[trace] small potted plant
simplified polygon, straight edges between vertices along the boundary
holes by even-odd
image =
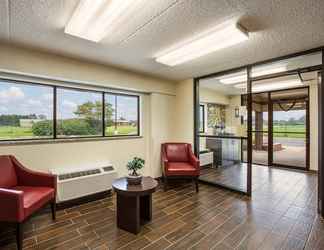
[[[127,180],[128,184],[133,185],[137,185],[141,184],[142,180],[142,175],[136,172],[139,170],[143,168],[144,166],[145,160],[142,159],[138,157],[134,157],[132,160],[127,163],[127,168],[130,172],[131,171],[127,177]]]

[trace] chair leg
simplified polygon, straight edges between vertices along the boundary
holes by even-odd
[[[18,250],[22,250],[23,248],[23,224],[22,222],[18,222],[17,224],[16,231],[16,236],[17,248]]]
[[[166,176],[164,176],[164,192],[166,192],[168,187],[167,188],[168,184],[168,181]]]
[[[52,218],[54,220],[56,220],[56,204],[55,200],[51,202],[51,206]]]
[[[195,178],[195,185],[196,191],[198,194],[199,191],[198,178],[199,177]]]

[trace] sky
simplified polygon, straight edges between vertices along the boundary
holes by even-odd
[[[53,118],[52,109],[53,105],[52,100],[52,88],[44,86],[39,86],[38,85],[36,89],[34,86],[22,84],[14,84],[2,81],[0,83],[0,114],[13,114],[26,115],[30,114],[45,115],[49,119]]]
[[[51,87],[36,85],[15,84],[4,81],[0,81],[0,114],[10,114],[27,115],[32,114],[41,115],[45,115],[48,119],[52,119],[53,115],[53,90]],[[77,91],[69,89],[63,89],[57,88],[57,103],[58,119],[76,118],[74,111],[76,111],[78,105],[82,104],[88,101],[94,102],[98,100],[101,101],[101,93],[88,92],[82,91]],[[123,96],[118,96],[118,106],[117,104],[118,112],[118,118],[123,117],[128,120],[137,120],[137,105],[136,98],[125,97]]]

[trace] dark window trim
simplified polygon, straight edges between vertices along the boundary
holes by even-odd
[[[35,137],[31,138],[20,138],[4,139],[0,139],[0,144],[12,143],[14,144],[20,142],[34,142],[55,141],[62,142],[70,140],[73,141],[77,140],[82,141],[82,140],[87,141],[93,139],[98,139],[103,138],[110,139],[115,139],[122,138],[120,139],[131,138],[137,138],[141,137],[141,107],[140,103],[141,99],[140,95],[108,91],[104,91],[82,88],[69,86],[65,86],[50,84],[41,83],[10,79],[2,78],[0,76],[0,85],[2,81],[14,84],[32,86],[38,86],[47,87],[52,89],[53,103],[53,135],[51,136],[39,138]],[[65,89],[83,92],[93,93],[97,93],[102,95],[102,103],[103,109],[102,120],[103,130],[101,135],[85,136],[74,136],[70,137],[66,136],[57,136],[57,93],[58,89]],[[105,130],[105,94],[116,96],[115,97],[117,103],[117,96],[133,97],[137,99],[137,133],[130,135],[106,135]]]
[[[290,54],[269,59],[249,64],[243,65],[238,67],[225,70],[209,74],[196,77],[193,79],[200,80],[207,79],[217,77],[228,74],[236,73],[245,70],[249,67],[254,67],[268,64],[278,62],[283,60],[292,58],[300,56],[323,52],[324,50],[324,46],[320,47],[319,47],[308,50]],[[265,77],[271,75],[272,78],[275,75],[279,77],[284,75],[288,72],[286,71],[274,74],[263,75],[262,77]],[[305,70],[309,68],[315,67],[318,69],[316,70],[321,70],[321,66],[324,62],[322,62],[322,64],[306,67],[302,69]],[[261,80],[261,76],[260,79],[255,77],[254,78],[250,77],[251,80],[257,80],[255,79]],[[299,69],[296,69],[292,71],[296,71]],[[322,56],[323,58],[323,53]]]
[[[199,108],[199,112],[202,107],[202,115],[203,113],[202,118],[202,130],[200,127],[199,132],[201,133],[205,133],[205,106],[206,105],[200,104]],[[199,119],[200,117],[200,112],[199,114]]]

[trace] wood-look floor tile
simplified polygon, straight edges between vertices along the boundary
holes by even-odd
[[[186,235],[186,236],[170,246],[166,249],[171,250],[178,249],[176,250],[184,249],[182,250],[188,249],[194,244],[192,243],[198,242],[201,238],[205,236],[203,233],[197,230],[195,230],[190,233],[191,234]]]
[[[282,246],[285,240],[285,237],[275,233],[272,232],[267,235],[267,236],[264,240],[262,244],[259,247],[260,250],[269,250],[281,249]]]
[[[199,224],[195,222],[187,222],[182,226],[173,231],[168,233],[165,237],[169,242],[173,242],[173,243],[179,240],[184,237],[190,233],[200,225],[201,224]]]
[[[304,249],[305,243],[305,241],[295,238],[291,237],[287,237],[284,242],[281,248],[281,250],[300,250]]]
[[[247,249],[251,250],[255,250],[259,249],[264,240],[270,232],[270,229],[263,228],[259,228],[250,234],[244,239],[242,241],[238,246],[237,249],[240,250],[247,250]]]
[[[123,246],[125,247],[120,248],[120,250],[137,250],[142,249],[146,246],[148,246],[151,242],[145,237],[141,237],[137,239],[136,240],[131,242],[127,245]]]
[[[163,236],[172,232],[185,225],[185,223],[179,220],[175,220],[167,224],[149,232],[144,235],[150,240],[153,241],[155,241]]]
[[[167,247],[171,245],[171,243],[165,239],[163,238],[160,239],[150,244],[143,248],[143,250],[163,250],[167,248]]]
[[[56,222],[52,221],[49,207],[32,216],[24,225],[24,249],[32,249],[44,250],[48,249],[91,250],[144,249],[148,250],[171,249],[195,249],[199,250],[220,249],[250,250],[269,249],[293,249],[320,250],[324,249],[324,222],[317,214],[317,179],[315,175],[275,169],[271,169],[271,178],[268,178],[269,171],[265,167],[257,174],[262,174],[262,178],[255,179],[253,186],[253,195],[251,199],[244,196],[200,183],[200,192],[196,193],[191,183],[182,182],[174,182],[166,193],[160,186],[153,196],[153,220],[141,227],[141,232],[137,235],[132,234],[118,228],[116,224],[116,199],[115,194],[106,198],[58,211]],[[15,226],[0,222],[0,250],[16,250],[15,237]]]

